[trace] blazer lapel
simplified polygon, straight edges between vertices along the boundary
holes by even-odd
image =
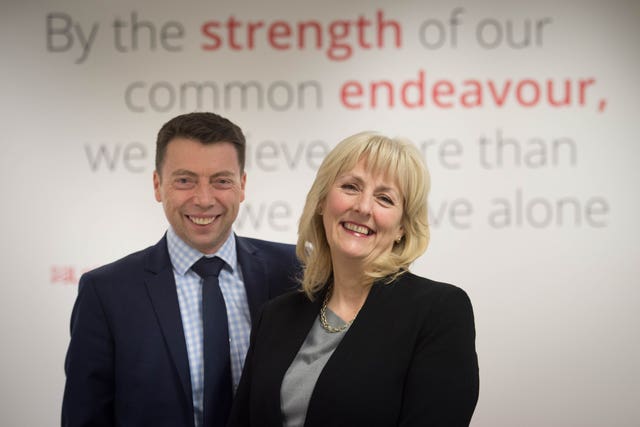
[[[266,273],[266,265],[257,248],[246,240],[241,237],[236,236],[236,248],[238,260],[242,269],[244,285],[246,291],[249,308],[252,320],[256,318],[259,308],[269,299],[269,284],[267,283],[268,277]]]
[[[282,425],[281,400],[281,386],[286,372],[297,355],[309,332],[317,318],[326,290],[324,290],[313,301],[309,301],[305,295],[300,293],[295,300],[288,307],[284,307],[278,317],[280,321],[275,326],[282,329],[281,333],[274,334],[274,330],[267,330],[274,337],[273,346],[274,351],[277,355],[272,365],[269,365],[268,379],[264,380],[268,384],[272,384],[274,388],[267,392],[276,397],[273,405],[269,405],[267,416],[267,421],[264,425]],[[313,403],[312,398],[309,405]]]
[[[287,355],[287,358],[283,358],[280,366],[275,369],[281,369],[283,377],[308,335],[312,327],[318,316],[322,302],[327,290],[323,290],[313,301],[309,301],[306,296],[300,294],[301,303],[294,308],[289,314],[286,326],[286,332],[283,332],[278,340],[278,345],[273,347],[278,349],[281,354]]]
[[[153,249],[148,256],[146,264],[146,286],[167,346],[174,363],[188,402],[192,404],[192,398],[188,358],[175,281],[171,262],[168,253],[166,239],[166,235]]]
[[[318,394],[330,393],[335,384],[339,383],[339,379],[349,375],[345,372],[353,361],[353,355],[361,354],[367,343],[371,341],[371,332],[375,333],[378,324],[389,320],[384,317],[378,316],[380,303],[384,303],[384,299],[380,295],[386,291],[379,281],[373,284],[363,306],[320,373],[315,385],[308,405],[305,426],[314,425],[313,421],[317,417],[316,413],[326,411],[325,400],[316,398]],[[320,298],[324,298],[324,293]]]

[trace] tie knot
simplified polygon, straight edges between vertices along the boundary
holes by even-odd
[[[191,268],[194,272],[198,274],[202,278],[210,277],[214,276],[217,277],[225,263],[225,261],[220,258],[216,256],[211,258],[204,257],[200,258]]]

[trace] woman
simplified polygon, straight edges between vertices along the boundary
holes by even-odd
[[[349,137],[337,145],[324,160],[308,195],[300,221],[297,254],[304,266],[303,291],[284,295],[267,304],[254,325],[251,341],[229,426],[468,426],[478,396],[478,370],[472,307],[466,293],[457,287],[413,275],[408,270],[409,265],[426,250],[429,237],[427,218],[428,175],[417,150],[411,143],[367,132]]]

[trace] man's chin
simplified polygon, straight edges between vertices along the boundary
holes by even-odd
[[[192,237],[189,241],[190,245],[201,252],[205,254],[212,254],[218,251],[227,238],[227,233],[217,233],[207,233],[207,234],[191,236]]]

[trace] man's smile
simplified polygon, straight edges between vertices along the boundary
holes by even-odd
[[[207,225],[213,222],[217,216],[196,216],[186,215],[187,218],[192,222],[198,225]]]

